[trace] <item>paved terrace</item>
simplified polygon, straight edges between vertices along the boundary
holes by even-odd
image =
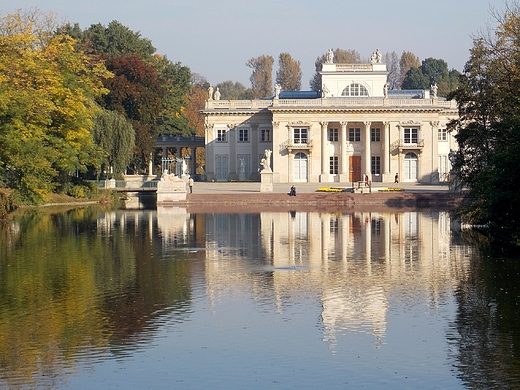
[[[268,210],[335,211],[369,209],[375,211],[390,211],[398,209],[437,208],[451,209],[459,202],[460,197],[450,192],[447,185],[426,185],[413,183],[400,183],[399,187],[405,191],[381,192],[378,190],[398,185],[384,185],[380,183],[373,184],[371,192],[367,191],[363,193],[339,192],[317,192],[317,188],[326,187],[351,188],[348,183],[296,183],[297,196],[293,197],[288,195],[291,184],[275,184],[272,192],[260,192],[260,183],[228,182],[195,182],[192,193],[187,195],[186,205],[191,212],[234,211],[246,212],[251,211]]]

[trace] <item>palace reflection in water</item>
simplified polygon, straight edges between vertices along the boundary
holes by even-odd
[[[230,383],[228,370],[232,370],[235,383],[260,388],[273,382],[271,376],[281,375],[289,386],[311,385],[332,387],[344,383],[402,388],[404,377],[397,378],[393,372],[405,372],[420,387],[428,387],[433,379],[440,387],[507,386],[519,378],[518,353],[508,354],[506,348],[518,345],[519,332],[510,330],[504,337],[492,316],[507,316],[514,323],[519,315],[516,298],[489,311],[497,297],[490,294],[491,271],[481,272],[479,252],[454,230],[448,212],[438,211],[323,213],[290,211],[232,214],[189,214],[186,209],[170,207],[151,211],[76,209],[58,213],[28,213],[14,218],[12,224],[0,228],[0,349],[7,352],[0,356],[0,385],[87,388],[93,378],[114,385],[142,386],[161,387],[172,381],[194,387],[212,383],[214,388]],[[113,361],[129,369],[123,376],[94,369]],[[485,305],[486,325],[472,326],[480,305]],[[482,334],[496,334],[487,347],[491,357],[481,351]],[[135,374],[132,363],[139,352],[147,352]],[[510,283],[507,292],[518,297],[516,283]],[[239,337],[246,329],[251,329],[245,341]],[[208,345],[214,345],[215,353],[208,353]],[[283,343],[272,341],[283,335]],[[87,378],[82,367],[89,367]],[[160,346],[169,345],[165,353]]]

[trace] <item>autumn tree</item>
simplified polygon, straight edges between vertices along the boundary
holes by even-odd
[[[388,89],[398,89],[401,87],[400,72],[400,64],[398,55],[394,51],[390,53],[385,53],[384,58],[384,63],[386,64],[388,73]]]
[[[135,131],[136,146],[132,166],[133,172],[140,172],[147,168],[151,153],[154,149],[157,135],[162,134],[189,136],[193,134],[193,129],[189,125],[189,121],[185,114],[186,102],[190,87],[191,70],[179,62],[175,63],[164,56],[154,54],[155,50],[150,40],[143,38],[139,32],[135,32],[114,20],[106,27],[100,24],[92,25],[82,32],[77,25],[64,27],[64,32],[72,36],[77,36],[81,43],[81,48],[94,57],[103,58],[110,67],[116,67],[118,76],[106,84],[110,92],[100,103],[103,107],[123,114],[130,120]],[[123,103],[122,94],[127,93],[127,98]]]
[[[256,99],[272,96],[273,92],[273,86],[272,77],[274,58],[268,55],[261,55],[261,56],[248,60],[246,64],[249,67],[253,69],[250,79],[252,88],[253,96]]]
[[[120,57],[111,58],[106,61],[106,68],[114,73],[114,78],[106,80],[105,85],[110,92],[101,99],[102,105],[109,110],[121,113],[129,120],[135,131],[135,152],[132,162],[133,172],[141,172],[146,171],[150,157],[154,149],[159,132],[159,119],[167,92],[165,79],[158,75],[154,66],[143,61],[136,55]]]
[[[352,64],[361,63],[362,61],[360,54],[355,50],[345,50],[337,48],[337,49],[333,51],[334,55],[334,63],[339,63]],[[322,90],[322,85],[321,74],[319,73],[322,69],[322,64],[326,61],[327,53],[320,55],[315,62],[315,69],[316,71],[310,81],[310,86],[311,90],[318,91]]]
[[[471,224],[483,226],[495,248],[501,248],[511,245],[517,246],[520,238],[520,194],[518,190],[518,183],[520,176],[520,98],[518,93],[520,86],[520,9],[518,5],[509,6],[503,16],[497,15],[498,27],[488,35],[476,37],[458,87],[449,97],[456,99],[459,107],[459,118],[449,123],[449,130],[454,131],[459,148],[453,159],[453,168],[457,178],[467,188],[466,197],[467,201],[459,211],[463,221]]]
[[[279,56],[279,68],[276,74],[276,83],[280,86],[282,90],[287,91],[297,91],[301,89],[301,80],[302,74],[300,61],[295,61],[289,53],[281,53]]]
[[[419,59],[416,55],[411,52],[407,51],[403,51],[402,55],[401,55],[399,64],[400,64],[400,84],[401,86],[409,70],[413,68],[419,68],[421,64]]]
[[[95,100],[108,91],[103,88],[102,80],[111,76],[102,63],[94,61],[75,49],[72,37],[53,33],[57,27],[51,14],[45,14],[38,11],[23,12],[3,16],[0,20],[0,176],[7,185],[15,189],[22,200],[34,203],[43,202],[51,191],[67,182],[73,173],[86,171],[89,165],[99,166],[100,160],[99,150],[95,145],[90,132],[92,121],[98,110]]]

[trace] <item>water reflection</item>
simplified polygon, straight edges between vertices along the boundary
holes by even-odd
[[[193,345],[208,333],[226,349],[236,344],[236,334],[224,331],[227,319],[218,316],[230,304],[234,328],[260,326],[246,341],[248,350],[262,350],[266,334],[285,329],[279,319],[290,324],[285,347],[273,345],[269,363],[257,360],[256,365],[268,365],[271,373],[277,373],[277,356],[286,353],[287,345],[299,348],[302,338],[314,348],[306,353],[316,355],[306,374],[322,378],[321,385],[346,383],[365,386],[375,379],[368,373],[375,369],[373,359],[379,359],[380,379],[388,387],[404,385],[390,372],[408,370],[416,385],[427,388],[433,378],[440,387],[498,387],[519,380],[518,275],[505,275],[482,260],[474,246],[462,240],[452,229],[449,213],[441,211],[392,213],[376,212],[337,213],[271,212],[244,214],[190,214],[183,208],[160,208],[156,210],[106,211],[93,207],[57,212],[31,211],[16,216],[10,224],[0,225],[0,352],[0,386],[67,387],[84,367],[111,361],[131,361],[139,351],[147,351],[149,359],[140,374],[153,374],[148,386],[178,379],[182,372],[184,384],[203,385],[204,374],[214,379],[222,374],[207,367],[168,371],[154,354],[161,343],[176,345],[167,353],[167,360],[183,361],[187,355],[202,359],[220,358],[219,363],[233,367],[244,365],[241,354],[222,356],[193,351]],[[373,357],[350,362],[353,340],[365,340],[354,348],[354,355]],[[298,370],[296,357],[292,363],[283,362],[278,370]],[[305,374],[291,378],[290,385],[308,384]],[[181,334],[187,345],[183,349],[179,340],[168,334],[170,328]],[[335,356],[356,366],[336,368]],[[135,388],[135,375],[128,374],[128,384]],[[245,301],[254,304],[246,310],[237,308]],[[320,355],[320,343],[329,353]],[[317,313],[310,319],[303,313]],[[243,384],[251,377],[240,377]],[[484,369],[493,360],[492,369]]]

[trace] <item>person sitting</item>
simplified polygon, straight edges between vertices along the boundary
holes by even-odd
[[[292,187],[291,185],[289,196],[296,196],[296,189],[294,185]]]

